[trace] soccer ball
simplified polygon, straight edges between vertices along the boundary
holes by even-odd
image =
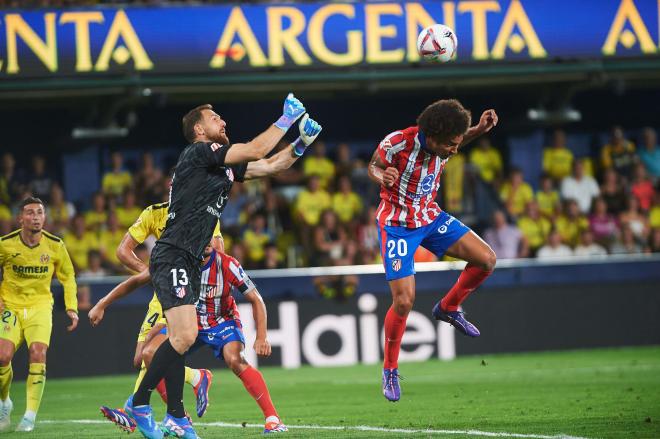
[[[419,34],[417,41],[417,50],[421,57],[428,61],[444,63],[452,59],[457,48],[457,39],[453,30],[447,26],[442,24],[435,24],[423,29]]]

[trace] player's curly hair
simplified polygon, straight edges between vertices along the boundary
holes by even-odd
[[[465,109],[459,101],[455,99],[449,99],[445,100],[439,100],[426,107],[422,112],[417,119],[417,123],[421,132],[438,142],[445,142],[459,135],[465,134],[470,126],[471,122],[471,114],[469,110]]]
[[[202,110],[206,109],[211,110],[213,109],[212,105],[208,104],[203,104],[191,110],[184,116],[182,120],[183,134],[187,141],[193,143],[196,136],[194,130],[194,126],[201,120],[202,116]]]

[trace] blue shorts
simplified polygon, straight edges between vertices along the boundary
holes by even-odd
[[[378,223],[378,231],[382,257],[388,281],[399,279],[415,274],[414,265],[414,255],[419,245],[434,253],[439,259],[446,253],[447,249],[467,233],[471,229],[454,217],[443,211],[431,224],[418,228],[410,228],[398,226],[382,226]]]
[[[239,320],[227,320],[214,327],[203,330],[199,330],[195,344],[189,349],[190,354],[206,344],[213,349],[215,355],[218,359],[223,359],[222,351],[225,345],[231,342],[238,341],[245,345],[245,339],[242,330],[242,326]],[[166,328],[163,328],[159,333],[166,334]]]

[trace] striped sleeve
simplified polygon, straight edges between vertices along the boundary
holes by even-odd
[[[222,260],[226,265],[226,273],[227,271],[226,281],[239,290],[244,295],[256,288],[253,282],[236,259],[228,255]]]
[[[384,138],[380,143],[378,147],[379,156],[383,162],[388,166],[392,166],[395,162],[396,154],[406,148],[406,143],[404,135],[402,131],[395,131]]]

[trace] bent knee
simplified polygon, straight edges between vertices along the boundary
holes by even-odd
[[[31,346],[29,349],[29,357],[30,363],[45,363],[46,359],[47,348],[44,344],[39,346]]]
[[[11,362],[13,358],[13,352],[0,352],[0,367],[4,367],[8,366]]]
[[[170,342],[175,349],[180,352],[188,350],[194,343],[197,337],[197,330],[195,327],[194,330],[187,330],[175,335],[173,334],[170,335]]]
[[[495,253],[492,249],[488,248],[488,251],[485,252],[483,259],[482,268],[486,271],[493,271],[496,265],[497,259],[497,257]]]

